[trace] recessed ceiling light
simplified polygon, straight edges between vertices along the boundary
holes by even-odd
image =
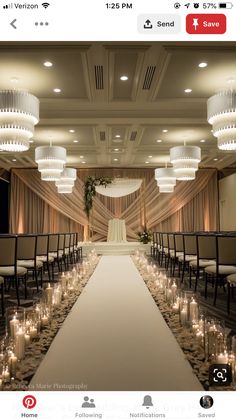
[[[61,89],[59,88],[54,88],[53,91],[55,93],[61,93]]]
[[[149,154],[148,158],[152,158],[154,156],[150,155]]]
[[[13,163],[14,162],[18,161],[16,159],[12,159]]]
[[[215,158],[212,160],[217,161],[218,161],[218,158]]]
[[[120,80],[123,81],[127,81],[128,80],[128,76],[124,75],[120,77]]]
[[[163,129],[162,131],[163,133],[167,133],[169,131],[167,129]]]
[[[202,63],[199,63],[198,67],[203,68],[207,67],[209,65],[205,62],[200,62]]]
[[[183,91],[186,93],[191,93],[192,91],[192,89],[188,88]]]
[[[117,148],[115,148],[114,151],[116,151],[116,152],[120,150]]]
[[[157,143],[161,143],[163,141],[159,139],[160,140],[156,140]]]
[[[200,140],[201,143],[205,143],[206,140],[202,139],[204,140]]]
[[[145,161],[146,164],[149,164],[149,161]]]
[[[82,159],[85,157],[82,155],[78,156]]]
[[[115,138],[120,138],[122,136],[118,135],[115,135]]]
[[[33,140],[29,140],[29,143],[34,143],[34,141]]]
[[[82,161],[82,164],[86,164],[86,162],[84,161]]]
[[[74,129],[70,129],[69,132],[71,133],[75,133],[75,130]]]
[[[49,68],[53,66],[53,63],[49,61],[45,61],[43,64],[44,66]]]
[[[213,134],[213,129],[211,131]]]
[[[72,142],[77,143],[78,143],[78,140],[75,140]]]
[[[115,161],[118,161],[118,159],[116,158],[112,159]]]

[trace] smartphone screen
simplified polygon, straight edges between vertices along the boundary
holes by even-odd
[[[205,418],[234,419],[236,404],[236,223],[235,219],[236,155],[236,2],[200,2],[141,0],[111,2],[104,0],[35,2],[1,2],[0,9],[0,319],[0,419],[147,418],[186,419]]]

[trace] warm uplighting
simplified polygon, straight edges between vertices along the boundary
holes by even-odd
[[[194,146],[184,146],[171,147],[170,152],[170,160],[173,166],[173,168],[176,174],[176,178],[179,180],[191,180],[195,179],[195,174],[198,169],[198,165],[201,160],[201,151],[200,147]]]
[[[2,90],[0,93],[0,149],[4,151],[13,152],[21,152],[29,149],[29,140],[33,137],[34,131],[34,127],[39,121],[39,100],[34,96],[26,91],[16,90]]]
[[[60,179],[61,174],[64,169],[64,166],[66,162],[66,149],[62,147],[56,146],[43,146],[35,148],[35,160],[38,165],[38,169],[41,173],[41,179],[47,181],[56,181]]]
[[[148,158],[152,158],[154,156],[151,155],[149,156],[148,157]]]
[[[207,104],[208,122],[212,125],[213,129],[213,134],[218,140],[218,148],[221,150],[232,151],[236,151],[236,90],[231,89],[223,91],[209,98]]]

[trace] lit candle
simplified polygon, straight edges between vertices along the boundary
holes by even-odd
[[[35,326],[31,326],[29,332],[29,334],[32,339],[36,337],[37,335],[37,328]]]
[[[45,315],[41,318],[42,327],[43,326],[44,326],[48,325],[49,321],[48,317]]]
[[[178,303],[174,303],[172,307],[172,311],[175,313],[178,313],[179,311],[179,304]]]
[[[10,380],[10,373],[8,369],[8,368],[7,366],[4,370],[3,368],[2,375],[3,382],[9,382]]]
[[[18,359],[17,358],[14,354],[15,353],[12,353],[9,359],[9,367],[10,373],[12,377],[15,377],[16,373]]]
[[[175,281],[174,281],[171,287],[173,301],[174,299],[175,301],[177,289],[177,285],[176,285]]]
[[[22,329],[23,328],[19,328],[17,332],[16,331],[15,346],[15,353],[18,359],[20,360],[24,358],[25,352],[25,335]]]
[[[25,344],[27,347],[30,343],[30,339],[31,341],[30,336],[30,335],[26,333],[25,336]]]
[[[187,312],[188,311],[184,308],[183,308],[180,313],[180,317],[181,325],[184,326],[187,324],[188,317]]]
[[[52,304],[53,296],[53,289],[50,285],[49,283],[48,286],[46,289],[46,296],[47,304],[51,305]]]
[[[216,357],[216,361],[214,361],[218,364],[227,364],[228,360],[228,353],[226,352],[222,353],[221,353]]]
[[[19,324],[19,320],[18,320],[15,315],[12,320],[9,322],[10,326],[10,334],[12,339],[16,338],[15,337],[16,331]],[[17,316],[17,313],[16,314]]]
[[[190,303],[190,322],[197,321],[198,319],[198,306],[197,302],[193,299]]]

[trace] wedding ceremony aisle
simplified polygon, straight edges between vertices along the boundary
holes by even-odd
[[[99,391],[156,390],[201,390],[202,388],[191,367],[163,318],[133,262],[130,256],[103,256],[89,281],[54,340],[49,350],[31,382],[31,389],[38,390],[95,390]]]

